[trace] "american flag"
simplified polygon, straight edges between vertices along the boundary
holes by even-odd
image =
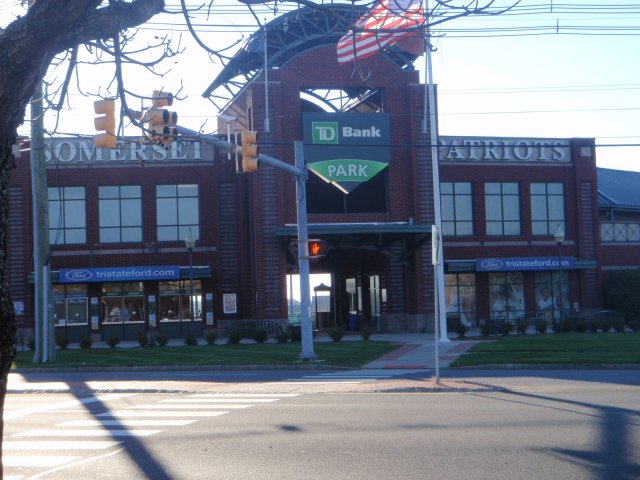
[[[423,37],[415,27],[423,26],[425,22],[424,9],[420,0],[379,0],[369,12],[358,19],[353,28],[339,40],[337,47],[338,63],[345,63],[369,57],[388,46],[411,37]]]

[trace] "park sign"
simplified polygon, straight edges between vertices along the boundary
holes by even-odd
[[[390,160],[390,116],[385,113],[303,113],[304,156],[309,169],[321,178],[347,194],[363,183],[368,181],[387,167]]]

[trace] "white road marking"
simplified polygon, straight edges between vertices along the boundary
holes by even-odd
[[[20,451],[37,450],[41,451],[48,450],[96,450],[109,448],[121,442],[101,441],[68,441],[64,440],[56,441],[38,441],[34,440],[24,441],[4,440],[2,446],[4,451],[11,451],[15,450]]]
[[[115,429],[111,430],[105,429],[96,429],[92,430],[76,429],[71,430],[63,429],[36,429],[34,430],[30,430],[12,435],[12,436],[23,437],[42,437],[46,436],[57,437],[69,437],[73,436],[82,437],[110,436],[117,437],[146,437],[160,432],[163,430],[131,430]]]
[[[231,402],[244,403],[267,403],[276,401],[279,399],[271,398],[245,398],[247,399],[239,398],[182,398],[180,399],[170,399],[160,400],[160,403],[214,403],[227,403]]]
[[[7,411],[4,412],[4,421],[25,416],[36,413],[41,413],[50,412],[56,410],[71,408],[80,405],[111,400],[136,395],[132,393],[123,393],[121,394],[113,394],[99,395],[95,397],[90,397],[77,400],[72,400],[54,403],[49,403],[32,407],[28,407],[20,409]]]
[[[90,427],[103,426],[107,427],[112,426],[124,426],[128,427],[135,426],[154,426],[158,427],[163,426],[184,426],[195,422],[195,420],[161,419],[131,419],[113,420],[101,419],[99,420],[75,420],[63,422],[56,425],[56,427]]]
[[[226,399],[235,398],[278,398],[287,398],[299,396],[302,394],[292,394],[254,393],[244,393],[246,394],[238,393],[204,393],[200,394],[193,394],[189,397],[202,398],[228,398]]]
[[[10,456],[3,455],[2,459],[4,467],[56,467],[75,460],[79,457],[76,456],[45,456],[41,455],[33,456]]]
[[[143,411],[131,409],[132,410],[115,410],[98,414],[96,417],[118,418],[123,417],[211,417],[223,415],[229,412],[225,411]]]
[[[170,405],[164,404],[146,404],[142,405],[135,405],[129,408],[133,409],[166,410],[170,409],[175,410],[186,409],[184,410],[195,409],[241,409],[254,406],[249,404],[244,405],[228,404],[192,404],[188,405],[180,404],[174,404]]]

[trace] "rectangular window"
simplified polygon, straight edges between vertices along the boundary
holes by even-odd
[[[145,316],[143,290],[143,282],[113,282],[102,284],[103,323],[115,324],[120,323],[139,323],[144,321]]]
[[[442,226],[444,235],[456,235],[460,236],[473,234],[472,194],[471,187],[471,183],[465,182],[445,182],[441,184],[441,196]]]
[[[85,187],[53,187],[48,189],[49,225],[50,245],[75,244],[81,244],[86,243]]]
[[[566,271],[556,272],[548,272],[536,272],[535,277],[537,311],[539,316],[549,322],[557,321],[566,316],[570,310],[569,295],[570,288],[568,276]]]
[[[475,274],[471,273],[462,273],[456,274],[445,274],[446,315],[448,319],[456,319],[468,327],[477,324],[476,319],[476,295]]]
[[[157,241],[180,241],[184,240],[190,229],[194,238],[199,239],[199,189],[198,185],[156,185]]]
[[[174,281],[159,282],[159,300],[160,322],[180,321],[185,322],[191,320],[191,308],[193,308],[193,317],[194,321],[202,321],[202,285],[200,280],[194,280],[192,286],[190,281],[176,280]]]
[[[525,318],[524,289],[524,281],[522,272],[496,272],[489,274],[490,300],[490,313],[492,320],[501,321],[507,320],[513,322]]]
[[[137,242],[142,241],[141,186],[100,186],[99,191],[99,209],[100,243],[114,243]]]
[[[553,235],[559,225],[565,231],[564,191],[562,183],[533,183],[530,185],[531,205],[532,231],[533,235]]]
[[[485,183],[485,190],[486,235],[520,235],[520,212],[519,189],[518,183],[512,182],[507,183]]]
[[[52,290],[54,307],[54,318],[56,326],[62,326],[87,325],[88,319],[87,284],[58,284],[52,286]]]

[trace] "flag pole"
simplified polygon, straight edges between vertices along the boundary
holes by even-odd
[[[430,134],[433,192],[434,223],[437,229],[442,233],[441,202],[440,195],[438,135],[436,109],[435,88],[433,81],[433,75],[430,38],[429,15],[428,0],[425,0],[425,74],[426,78],[425,87],[425,103],[423,123],[423,133],[426,133],[428,122],[430,126]],[[444,254],[438,263],[433,265],[434,271],[435,316],[434,320],[435,332],[434,338],[436,361],[436,383],[439,383],[439,343],[449,342],[447,331],[445,308]],[[429,117],[427,121],[427,109]]]

